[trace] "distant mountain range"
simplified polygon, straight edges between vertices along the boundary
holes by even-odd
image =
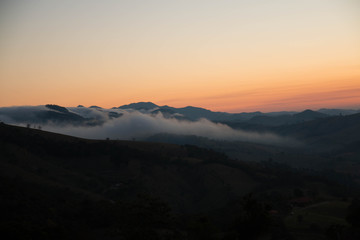
[[[201,118],[205,118],[212,121],[233,121],[242,122],[252,120],[250,122],[268,125],[279,125],[311,120],[337,115],[349,115],[357,113],[360,113],[360,109],[356,110],[348,109],[321,109],[314,111],[308,109],[302,112],[291,111],[287,111],[263,113],[259,111],[251,112],[234,113],[220,112],[216,112],[206,109],[197,107],[189,106],[181,108],[177,108],[168,106],[160,106],[150,102],[139,102],[112,108],[114,109],[129,109],[141,111],[146,111],[153,110],[162,112],[166,111],[183,115],[187,119],[192,120],[196,120]]]
[[[98,106],[85,107],[81,105],[67,108],[53,104],[49,104],[41,106],[35,106],[5,107],[0,108],[0,121],[8,123],[20,123],[43,124],[49,123],[60,124],[86,125],[90,126],[101,125],[109,119],[120,118],[124,112],[131,111],[129,112],[138,111],[145,114],[156,115],[161,114],[166,118],[173,118],[183,120],[195,121],[204,118],[214,122],[220,122],[231,125],[238,125],[238,127],[251,125],[262,126],[277,126],[294,124],[337,115],[349,115],[359,113],[360,110],[342,109],[322,109],[315,111],[309,109],[302,112],[288,111],[264,113],[258,111],[237,113],[217,112],[202,108],[190,106],[179,108],[168,106],[160,106],[150,102],[138,102],[109,109],[105,109]]]

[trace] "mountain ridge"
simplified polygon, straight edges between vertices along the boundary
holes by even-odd
[[[36,106],[4,107],[0,108],[0,121],[7,122],[8,119],[12,119],[16,123],[20,123],[25,124],[29,123],[36,124],[43,124],[50,123],[61,124],[86,125],[91,126],[104,124],[107,120],[121,117],[125,111],[139,111],[144,114],[149,114],[154,116],[160,114],[167,118],[173,118],[181,120],[197,121],[204,118],[210,121],[224,123],[231,123],[230,126],[236,123],[240,126],[245,125],[263,128],[260,126],[269,127],[293,124],[323,118],[342,115],[345,116],[360,112],[360,110],[338,109],[322,109],[318,111],[307,109],[301,112],[287,111],[263,113],[259,111],[251,112],[234,113],[218,112],[199,107],[189,106],[178,108],[172,107],[167,105],[161,106],[151,102],[138,102],[107,109],[97,106],[85,107],[81,105],[77,107],[63,107],[55,104],[51,104]]]

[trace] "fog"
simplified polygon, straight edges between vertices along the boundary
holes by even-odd
[[[33,122],[33,120],[37,118],[36,115],[38,112],[48,110],[45,106],[41,105],[42,106],[26,106],[6,107],[1,107],[0,110],[0,121],[2,121],[6,123],[13,124],[22,123]]]
[[[64,124],[60,124],[52,122],[41,123],[42,130],[50,131],[83,138],[96,139],[108,139],[130,140],[134,139],[141,140],[156,134],[162,133],[184,135],[193,135],[210,138],[216,140],[241,141],[261,143],[274,145],[291,146],[299,145],[297,141],[279,136],[272,133],[262,133],[237,130],[233,129],[225,124],[215,123],[205,119],[200,119],[196,121],[181,120],[174,117],[164,117],[160,111],[158,114],[151,114],[148,112],[141,112],[132,110],[110,109],[102,109],[79,107],[67,108],[70,112],[77,114],[87,119],[96,119],[101,124],[94,126],[79,125],[75,126],[70,123]],[[37,115],[33,112],[48,110],[43,106],[25,107],[0,108],[0,120],[6,123],[25,126],[29,122],[37,124],[35,120],[30,118]],[[122,116],[114,119],[109,117],[110,112],[116,112]]]
[[[278,145],[293,145],[297,143],[294,140],[286,139],[271,133],[260,133],[235,130],[224,124],[216,123],[210,121],[206,119],[202,119],[195,121],[179,120],[175,118],[166,118],[160,113],[156,115],[151,115],[135,111],[133,112],[122,111],[123,115],[122,117],[114,119],[108,119],[102,126],[86,127],[77,127],[71,126],[63,127],[59,127],[52,125],[45,126],[44,129],[51,131],[79,137],[94,139],[103,139],[107,138],[125,140],[136,139],[140,140],[155,134],[163,133],[185,135],[194,135],[217,140],[240,141],[263,143]]]

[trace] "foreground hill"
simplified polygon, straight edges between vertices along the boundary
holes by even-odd
[[[224,205],[230,200],[241,196],[254,190],[261,183],[252,176],[258,173],[248,173],[248,166],[229,160],[225,155],[193,146],[183,146],[168,144],[127,141],[102,141],[81,139],[43,131],[0,124],[2,164],[1,172],[2,176],[17,177],[24,178],[28,181],[49,185],[63,186],[99,198],[119,199],[136,197],[139,193],[155,195],[170,203],[175,210],[185,212],[209,210],[218,205]]]
[[[183,146],[168,144],[137,142],[132,141],[88,140],[31,129],[0,124],[0,140],[1,212],[1,230],[3,234],[11,234],[12,239],[144,239],[235,239],[241,236],[251,239],[262,237],[280,236],[285,237],[290,234],[281,223],[281,216],[287,215],[291,211],[290,202],[292,198],[306,195],[314,201],[348,196],[353,193],[348,186],[345,192],[343,186],[322,178],[298,172],[270,161],[262,164],[248,164],[228,159],[224,154],[188,145]],[[274,218],[268,214],[272,209],[281,215]]]

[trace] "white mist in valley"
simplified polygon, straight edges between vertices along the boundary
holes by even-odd
[[[273,145],[290,146],[296,146],[300,143],[293,139],[280,136],[272,133],[254,132],[234,129],[225,124],[215,123],[204,118],[194,121],[176,118],[179,115],[174,115],[170,117],[166,117],[160,112],[154,114],[149,111],[139,111],[131,109],[108,109],[96,108],[74,107],[67,108],[70,112],[78,115],[86,119],[92,119],[96,124],[90,125],[55,123],[50,121],[46,123],[36,123],[39,119],[36,113],[46,110],[49,111],[57,111],[41,106],[30,107],[27,106],[23,107],[18,107],[0,108],[0,121],[11,124],[23,126],[27,125],[28,121],[32,119],[34,125],[41,125],[42,129],[48,131],[89,139],[107,139],[131,140],[133,139],[142,140],[157,134],[193,135],[216,140],[253,142]],[[110,117],[109,113],[116,113],[118,117]]]
[[[253,142],[277,145],[297,145],[296,141],[291,139],[287,139],[271,133],[261,133],[236,130],[224,124],[212,122],[204,118],[197,121],[180,120],[175,118],[166,118],[160,113],[153,115],[142,113],[138,111],[129,112],[127,111],[121,111],[123,115],[119,118],[112,119],[108,119],[103,125],[90,127],[80,126],[71,126],[61,127],[53,125],[48,125],[43,128],[46,130],[84,138],[97,139],[103,139],[107,138],[125,140],[137,139],[141,140],[156,134],[164,133],[182,135],[197,135],[195,136],[205,137],[216,140],[239,141]]]

